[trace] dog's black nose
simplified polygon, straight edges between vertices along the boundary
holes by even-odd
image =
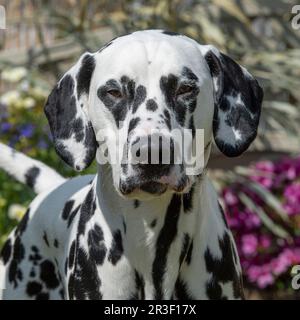
[[[174,143],[172,138],[163,136],[158,134],[154,134],[146,136],[140,137],[132,143],[131,150],[133,165],[145,173],[150,176],[164,175],[167,174],[174,163]]]

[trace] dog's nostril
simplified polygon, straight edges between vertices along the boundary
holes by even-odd
[[[140,153],[140,149],[137,149],[136,154],[137,157],[140,157],[141,151]]]

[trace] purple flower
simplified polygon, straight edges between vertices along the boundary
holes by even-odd
[[[11,123],[5,122],[1,124],[0,129],[1,132],[4,133],[8,132],[12,127]]]
[[[26,138],[31,138],[33,136],[34,130],[34,126],[31,124],[26,124],[22,126],[20,132],[20,136],[22,136]]]

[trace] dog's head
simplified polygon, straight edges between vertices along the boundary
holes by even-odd
[[[187,129],[191,130],[192,151],[194,148],[195,130],[204,129],[204,157],[206,163],[210,149],[210,143],[213,136],[220,151],[229,157],[237,156],[244,152],[255,138],[259,121],[263,93],[257,81],[242,67],[212,46],[200,45],[188,37],[158,30],[136,32],[113,40],[96,53],[84,53],[77,63],[63,76],[50,95],[45,107],[45,111],[53,136],[56,150],[63,160],[77,170],[82,170],[89,166],[97,154],[98,163],[105,152],[111,161],[114,184],[118,192],[125,196],[139,198],[148,195],[159,195],[167,191],[176,192],[187,192],[196,177],[186,174],[184,162],[176,162],[176,153],[178,142],[174,132],[179,133]],[[118,150],[119,157],[113,158],[113,151]]]

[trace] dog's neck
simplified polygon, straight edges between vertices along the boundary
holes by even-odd
[[[146,201],[139,201],[133,199],[127,200],[120,196],[113,186],[110,168],[106,166],[99,166],[96,185],[97,191],[98,205],[103,215],[108,228],[113,232],[117,229],[122,230],[124,251],[128,248],[127,257],[133,265],[140,265],[141,269],[146,268],[147,262],[150,267],[153,263],[153,258],[156,254],[159,246],[168,246],[168,242],[175,238],[179,239],[180,247],[174,251],[174,260],[178,261],[181,250],[182,238],[188,233],[191,239],[199,226],[199,197],[202,178],[198,179],[194,186],[190,194],[178,195],[170,193],[166,193],[156,198]],[[151,269],[148,273],[151,274]]]
[[[99,215],[94,215],[93,219],[97,219],[104,230],[109,230],[113,238],[115,234],[119,235],[117,248],[122,252],[123,259],[119,261],[118,266],[122,265],[120,277],[126,278],[131,271],[142,275],[150,298],[155,291],[155,298],[159,299],[172,296],[175,284],[179,277],[182,264],[193,242],[200,243],[199,234],[204,221],[209,215],[210,208],[206,208],[204,203],[201,199],[200,194],[206,196],[206,177],[199,178],[189,194],[179,194],[166,193],[154,199],[145,201],[127,200],[120,196],[115,189],[112,182],[110,167],[101,166],[93,183],[97,196],[97,204]]]

